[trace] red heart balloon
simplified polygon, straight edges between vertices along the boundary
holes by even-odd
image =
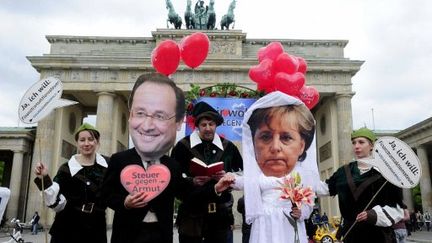
[[[147,195],[144,201],[147,202],[153,199],[157,196],[164,191],[164,190],[168,185],[170,181],[171,175],[169,169],[165,165],[160,164],[149,166],[146,171],[142,166],[136,165],[129,165],[124,168],[121,172],[120,176],[121,182],[124,187],[130,194],[134,194],[139,192],[143,192]]]
[[[318,103],[319,99],[319,93],[314,87],[310,86],[304,86],[300,89],[299,94],[299,96],[298,96],[305,104],[309,109],[311,109]]]
[[[294,56],[289,55],[289,54],[284,52],[284,53],[279,54],[275,61],[274,62],[273,66],[274,64],[275,73],[282,72],[284,72],[288,74],[292,74],[296,73],[299,66],[299,63],[296,57]]]
[[[273,61],[269,59],[265,59],[260,63],[259,64],[254,66],[249,69],[249,77],[254,81],[259,84],[262,83],[269,83],[273,81],[274,74],[273,67]]]
[[[152,52],[151,57],[151,61],[153,66],[158,72],[163,74],[167,76],[175,72],[176,71],[180,61],[180,50],[176,42],[172,40],[165,40],[160,43]]]
[[[208,54],[209,50],[210,43],[209,39],[205,33],[197,32],[183,38],[180,44],[181,53],[181,57],[184,63],[191,68],[195,68],[202,64],[205,60]]]
[[[292,96],[298,96],[299,94],[300,89],[304,86],[305,82],[305,78],[303,74],[299,72],[297,72],[294,74],[289,74],[282,72],[278,72],[280,73],[277,73],[274,79],[276,90],[283,92]]]
[[[282,44],[279,42],[272,42],[265,47],[260,48],[258,52],[258,60],[260,64],[263,60],[269,58],[267,59],[275,60],[278,56],[279,54],[283,53],[284,50]]]
[[[300,57],[296,57],[298,61],[299,65],[298,70],[298,72],[300,72],[304,74],[306,73],[307,69],[307,63],[304,58]]]
[[[270,93],[276,90],[274,84],[273,80],[266,82],[261,82],[257,84],[257,90],[262,91],[263,91],[267,94],[268,93]]]

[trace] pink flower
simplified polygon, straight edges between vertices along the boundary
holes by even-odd
[[[305,188],[301,186],[301,178],[299,174],[295,172],[288,175],[283,179],[283,183],[281,183],[281,187],[279,188],[282,192],[280,198],[283,199],[289,200],[298,207],[300,208],[303,202],[304,203],[311,206],[315,205],[314,204],[314,200],[315,194],[310,186]]]

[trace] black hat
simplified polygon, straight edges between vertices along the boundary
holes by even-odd
[[[218,126],[222,124],[224,120],[222,116],[212,107],[208,104],[204,102],[198,102],[194,107],[192,113],[192,115],[195,119],[195,126],[198,126],[198,124],[201,118],[208,118],[214,121],[216,124]]]

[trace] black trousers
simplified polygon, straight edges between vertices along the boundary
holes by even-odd
[[[209,230],[204,233],[203,237],[191,237],[180,234],[179,235],[179,242],[182,243],[226,243],[227,241],[228,229],[218,229],[214,230]]]
[[[162,232],[158,223],[142,223],[140,229],[137,234],[135,239],[134,239],[132,243],[171,243],[166,240],[166,236],[162,235]]]

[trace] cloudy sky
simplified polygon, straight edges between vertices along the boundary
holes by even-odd
[[[357,94],[352,98],[354,129],[366,125],[371,128],[396,130],[406,128],[432,116],[432,44],[432,1],[427,0],[267,0],[237,0],[235,28],[247,33],[248,38],[324,39],[337,39],[350,40],[345,50],[345,57],[355,60],[366,61],[353,79],[353,89]],[[49,45],[44,35],[122,36],[127,37],[149,37],[156,28],[165,28],[167,11],[165,7],[165,0],[73,0],[0,0],[0,98],[0,126],[25,126],[18,119],[17,113],[19,101],[27,89],[39,79],[39,75],[31,66],[25,56],[38,56],[49,53]],[[215,0],[217,23],[226,11],[231,0]],[[186,5],[186,0],[171,0],[177,12],[183,15]]]

